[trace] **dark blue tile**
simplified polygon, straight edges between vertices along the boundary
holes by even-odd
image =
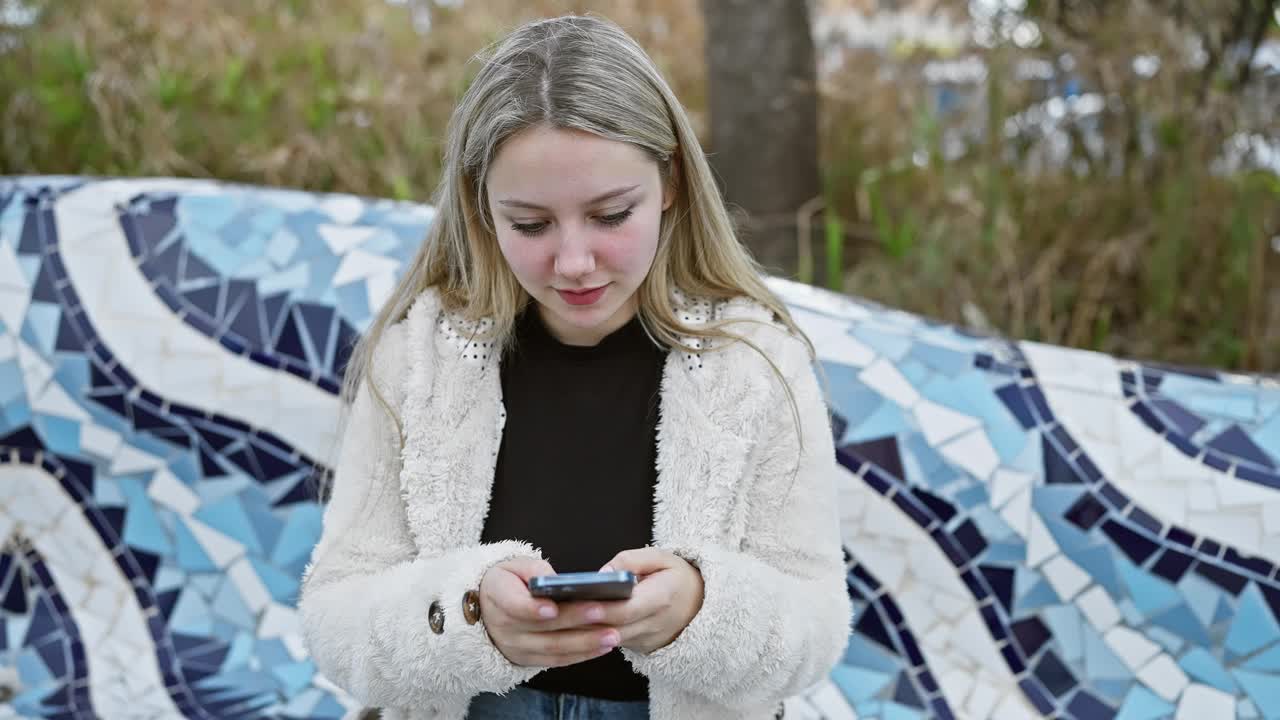
[[[917,679],[926,692],[931,694],[938,692],[939,687],[929,670],[926,669],[919,672]]]
[[[1037,424],[1023,395],[1022,389],[1018,387],[1015,382],[996,389],[996,395],[1016,418],[1023,429],[1028,430],[1034,428]]]
[[[256,350],[269,347],[266,338],[265,325],[261,316],[261,307],[256,298],[256,289],[251,287],[248,292],[255,295],[251,300],[243,303],[228,326],[230,331],[243,338],[248,346]]]
[[[1065,457],[1070,457],[1078,448],[1078,446],[1064,427],[1059,424],[1054,426],[1050,433],[1062,449]]]
[[[1151,515],[1136,505],[1131,507],[1127,515],[1130,520],[1151,533],[1156,536],[1160,535],[1163,528],[1161,522]]]
[[[994,361],[994,359],[991,355],[984,353],[977,353],[974,357],[974,363],[975,367],[986,370],[991,368]]]
[[[1237,477],[1247,481],[1253,482],[1265,485],[1273,488],[1280,489],[1280,474],[1266,472],[1244,465],[1238,465],[1235,472]]]
[[[220,274],[196,254],[188,251],[182,270],[180,281],[180,287],[186,288],[191,284],[205,283],[220,278]]]
[[[894,495],[893,502],[918,525],[923,528],[927,527],[932,523],[933,519],[931,515],[925,511],[923,507],[907,494],[901,492]]]
[[[925,661],[913,636],[911,633],[903,633],[898,637],[901,643],[909,661],[913,667],[920,668],[925,666]]]
[[[896,626],[901,626],[904,621],[904,617],[896,603],[889,595],[884,595],[882,599],[882,607],[891,623]]]
[[[986,549],[987,543],[972,519],[966,519],[953,532],[952,536],[961,546],[970,558],[975,558]]]
[[[882,619],[874,606],[869,606],[855,622],[854,630],[875,642],[890,652],[896,655],[898,651]]]
[[[1230,468],[1230,462],[1221,456],[1217,451],[1210,450],[1206,452],[1204,459],[1204,463],[1218,471],[1225,472]]]
[[[919,502],[926,506],[941,522],[946,523],[950,521],[956,514],[955,508],[946,500],[920,487],[911,488],[911,492]]]
[[[879,584],[860,563],[852,567],[849,572],[859,581],[863,584],[871,588],[878,588]]]
[[[1090,494],[1085,492],[1063,515],[1071,523],[1082,530],[1087,531],[1093,528],[1107,513],[1107,509]]]
[[[906,672],[901,672],[897,677],[895,690],[893,696],[893,701],[901,705],[919,709],[923,709],[924,705],[909,676]]]
[[[841,447],[860,460],[872,463],[893,478],[900,479],[904,477],[899,446],[896,437],[885,437],[863,442],[846,445]]]
[[[1152,571],[1172,583],[1179,582],[1194,560],[1190,555],[1180,552],[1172,548],[1166,548],[1152,567]]]
[[[220,302],[223,290],[221,283],[200,288],[185,290],[182,295],[186,302],[198,309],[208,318],[216,318],[221,316]]]
[[[1183,529],[1176,526],[1170,526],[1165,535],[1166,538],[1174,542],[1189,548],[1194,546],[1196,539],[1193,534]]]
[[[980,613],[989,633],[997,642],[1008,637],[1004,629],[1002,620],[995,604],[988,604],[981,607]]]
[[[1236,573],[1216,565],[1201,561],[1194,564],[1194,571],[1233,595],[1238,596],[1247,584],[1247,579]]]
[[[931,700],[930,705],[934,712],[933,716],[934,720],[954,720],[955,717],[943,698],[939,697]]]
[[[1068,666],[1057,657],[1053,651],[1047,651],[1036,665],[1036,676],[1046,689],[1057,697],[1061,697],[1075,689],[1076,680]]]
[[[1096,483],[1102,479],[1102,470],[1098,470],[1098,466],[1093,464],[1093,460],[1089,460],[1089,456],[1083,453],[1075,457],[1075,464],[1089,481],[1089,483]]]
[[[311,339],[320,362],[324,362],[326,358],[326,351],[330,338],[333,334],[335,321],[335,311],[331,307],[307,303],[299,303],[296,310],[301,313],[303,326]]]
[[[1012,568],[988,565],[980,565],[979,569],[983,577],[991,588],[996,598],[1002,605],[1006,613],[1012,613],[1015,572]]]
[[[1142,565],[1160,547],[1156,542],[1114,520],[1107,519],[1102,526],[1102,530],[1125,555],[1136,565]]]
[[[1010,628],[1012,635],[1025,656],[1030,657],[1036,654],[1051,637],[1049,629],[1038,617],[1033,615],[1013,623]]]
[[[979,602],[990,595],[990,591],[979,579],[974,571],[972,569],[961,572],[961,578],[971,593]]]
[[[10,613],[21,615],[26,613],[28,609],[25,574],[20,567],[14,570],[14,579],[10,584],[0,604],[0,608]]]
[[[1141,381],[1143,385],[1149,392],[1158,389],[1164,378],[1164,373],[1157,369],[1149,367],[1143,367],[1141,374]]]
[[[248,350],[247,346],[240,340],[229,334],[226,334],[219,338],[219,343],[229,351],[235,354],[240,355],[246,354]]]
[[[263,297],[261,304],[263,311],[263,316],[269,336],[273,338],[277,336],[286,320],[292,313],[288,313],[288,294],[283,292]]]
[[[1074,467],[1060,448],[1048,435],[1042,435],[1041,440],[1045,483],[1053,485],[1058,484],[1079,484],[1083,482],[1082,474]]]
[[[930,532],[930,535],[939,549],[942,550],[952,564],[957,568],[962,567],[970,561],[970,557],[965,553],[958,543],[954,542],[950,536],[941,528],[936,528]]]
[[[1197,548],[1202,553],[1207,556],[1216,557],[1220,555],[1222,548],[1220,544],[1213,540],[1206,537],[1201,539]]]
[[[1052,421],[1053,417],[1043,393],[1041,389],[1037,386],[1032,386],[1025,389],[1025,395],[1029,401],[1031,406],[1037,415],[1041,423],[1045,423]]]
[[[1236,565],[1238,567],[1251,571],[1263,577],[1267,577],[1274,570],[1274,566],[1266,560],[1260,557],[1242,556],[1229,546],[1226,550],[1224,559],[1229,563]]]
[[[1171,425],[1171,430],[1185,437],[1191,437],[1206,425],[1205,421],[1188,411],[1176,402],[1165,398],[1156,398],[1151,401],[1152,408],[1168,420]]]
[[[1164,422],[1157,417],[1147,406],[1146,401],[1139,401],[1132,406],[1133,412],[1151,429],[1158,433],[1162,432],[1166,429]]]
[[[1200,452],[1200,448],[1185,437],[1175,432],[1166,433],[1166,439],[1187,457],[1194,458],[1198,456]]]
[[[1123,511],[1129,503],[1128,498],[1113,486],[1109,484],[1103,484],[1098,489],[1101,496],[1111,507],[1119,511]]]
[[[144,264],[144,274],[151,279],[161,278],[177,280],[179,276],[179,268],[185,248],[181,242],[169,242],[165,247],[159,248],[154,247]]]
[[[1232,425],[1217,436],[1208,442],[1208,446],[1218,450],[1229,456],[1248,461],[1268,469],[1275,469],[1274,465],[1266,453],[1256,445],[1248,435],[1236,425]]]
[[[1026,697],[1039,712],[1046,716],[1052,713],[1054,706],[1050,699],[1037,683],[1027,677],[1019,681],[1019,685]]]

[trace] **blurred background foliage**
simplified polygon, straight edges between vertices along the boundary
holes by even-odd
[[[824,262],[800,262],[801,278],[910,311],[986,331],[1148,360],[1280,372],[1280,16],[1271,0],[971,0],[812,0],[808,6],[816,55],[821,195],[795,211],[796,238]],[[652,53],[703,134],[708,126],[704,17],[694,0],[181,0],[0,0],[0,174],[25,173],[195,177],[427,201],[438,178],[440,142],[451,107],[475,70],[472,55],[522,20],[567,12],[596,12],[619,22]],[[714,163],[715,139],[703,136]]]

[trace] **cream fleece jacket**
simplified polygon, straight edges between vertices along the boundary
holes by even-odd
[[[762,355],[741,342],[695,355],[673,350],[666,359],[661,386],[653,544],[683,557],[702,572],[705,601],[694,619],[671,644],[648,655],[622,650],[634,668],[649,678],[652,720],[774,719],[782,700],[820,681],[832,669],[846,645],[852,611],[845,586],[835,486],[836,464],[827,410],[804,345],[772,321],[766,309],[745,300],[713,303],[676,296],[690,325],[726,320],[752,320],[731,325],[766,354],[786,379],[799,407],[799,437],[784,388]],[[504,419],[497,353],[470,338],[476,326],[442,311],[437,293],[430,289],[417,299],[404,320],[388,329],[374,354],[373,380],[403,424],[405,442],[400,452],[396,426],[364,388],[358,393],[348,421],[321,535],[305,571],[299,603],[306,644],[321,674],[368,706],[382,707],[385,720],[462,720],[475,694],[508,691],[544,669],[512,665],[492,644],[481,622],[470,626],[462,619],[462,598],[493,564],[515,557],[540,557],[538,550],[518,541],[480,545]],[[428,607],[435,601],[444,609],[444,632],[437,635],[428,626]]]

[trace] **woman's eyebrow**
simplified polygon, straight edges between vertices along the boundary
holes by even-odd
[[[639,184],[614,189],[601,194],[587,201],[584,206],[595,205],[625,194],[639,187]],[[498,204],[503,206],[537,210],[548,210],[545,207],[529,202],[511,198],[498,200]]]

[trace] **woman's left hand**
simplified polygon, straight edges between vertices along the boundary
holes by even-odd
[[[634,651],[647,654],[670,644],[694,618],[702,606],[704,589],[701,573],[687,561],[671,553],[654,548],[642,548],[620,552],[602,570],[627,570],[636,575],[639,581],[629,600],[602,603],[605,616],[599,623],[614,627],[620,632],[620,645]]]

